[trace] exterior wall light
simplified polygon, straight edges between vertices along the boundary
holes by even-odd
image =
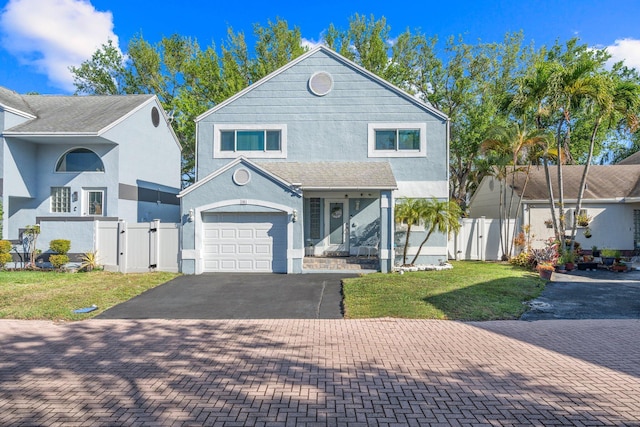
[[[188,214],[188,220],[189,222],[193,222],[195,217],[195,213],[193,208],[190,208]]]
[[[298,219],[298,211],[295,209],[293,209],[292,214],[292,222],[296,222]]]

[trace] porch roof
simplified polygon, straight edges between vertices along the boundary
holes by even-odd
[[[304,190],[342,190],[353,189],[392,190],[397,189],[397,184],[389,163],[385,162],[256,162],[264,169],[286,181]]]

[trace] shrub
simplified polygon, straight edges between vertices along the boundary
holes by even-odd
[[[92,251],[86,253],[82,255],[81,260],[82,262],[80,266],[82,270],[87,271],[91,271],[95,269],[99,266],[98,261],[97,251]]]
[[[67,255],[61,254],[63,255],[52,255],[48,258],[54,268],[59,269],[69,262],[69,258]]]
[[[6,240],[0,240],[0,254],[7,254],[11,251],[12,247],[12,245],[10,241]]]
[[[529,269],[533,269],[535,264],[535,260],[529,253],[525,252],[521,252],[519,255],[512,257],[509,261],[510,264],[522,267]]]
[[[0,269],[3,268],[8,263],[12,261],[12,255],[9,253],[0,253]]]
[[[50,249],[57,254],[66,255],[70,249],[71,245],[71,244],[70,240],[62,239],[54,239],[56,240],[51,240],[50,245]]]

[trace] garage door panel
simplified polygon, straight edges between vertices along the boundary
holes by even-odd
[[[287,216],[283,214],[268,214],[248,213],[238,214],[226,213],[226,214],[204,215],[203,220],[203,265],[204,271],[286,272],[287,264],[287,228],[286,224]]]
[[[238,238],[241,239],[252,239],[254,236],[254,230],[248,229],[249,230],[241,229],[239,230],[238,231]]]

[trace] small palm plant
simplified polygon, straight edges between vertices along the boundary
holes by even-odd
[[[85,271],[91,271],[99,267],[97,251],[90,251],[82,255],[80,268]]]

